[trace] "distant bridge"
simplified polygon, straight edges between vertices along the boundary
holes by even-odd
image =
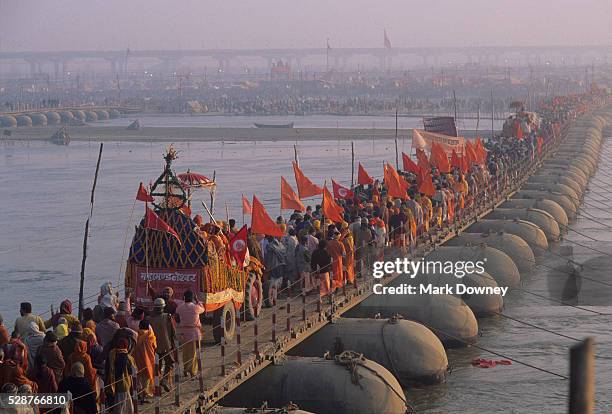
[[[174,67],[184,58],[209,58],[217,61],[219,68],[228,68],[232,60],[242,58],[258,58],[267,60],[269,66],[276,60],[281,59],[295,63],[298,68],[302,66],[302,59],[316,57],[324,64],[329,58],[335,67],[342,67],[349,58],[364,57],[377,58],[382,68],[390,67],[392,59],[409,56],[419,58],[424,65],[437,62],[442,58],[452,57],[454,61],[473,62],[491,62],[500,63],[505,58],[518,55],[523,63],[544,63],[545,59],[553,56],[570,64],[591,64],[595,58],[606,64],[608,57],[612,55],[612,44],[604,45],[542,46],[473,46],[451,47],[394,47],[389,49],[383,48],[282,48],[260,49],[207,49],[139,50],[73,51],[30,51],[0,52],[0,63],[19,61],[29,63],[31,73],[40,73],[43,65],[50,63],[54,65],[56,75],[65,72],[66,63],[89,59],[105,60],[110,64],[111,72],[125,72],[129,61],[153,58]]]

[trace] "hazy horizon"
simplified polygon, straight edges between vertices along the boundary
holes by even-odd
[[[585,45],[610,44],[612,40],[612,6],[608,0],[509,1],[464,0],[460,2],[451,0],[410,1],[392,0],[377,4],[363,0],[311,0],[306,3],[284,0],[261,0],[240,4],[236,1],[214,2],[207,0],[184,0],[179,3],[168,0],[92,0],[85,2],[74,0],[0,0],[0,51],[14,51],[156,49],[281,48],[324,47],[328,37],[332,47],[382,47],[384,29],[395,47],[428,46]]]

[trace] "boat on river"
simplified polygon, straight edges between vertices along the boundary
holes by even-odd
[[[286,128],[290,129],[294,127],[294,122],[290,122],[292,123],[284,124],[268,124],[254,123],[255,127],[258,128]]]

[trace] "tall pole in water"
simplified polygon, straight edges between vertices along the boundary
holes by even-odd
[[[491,88],[491,139],[493,139],[494,135],[494,104],[493,95],[493,91]]]
[[[395,119],[395,139],[394,137],[395,145],[396,167],[399,171],[399,164],[398,147],[398,143],[397,139],[398,135],[398,111],[397,106],[396,104]]]
[[[458,131],[458,120],[457,109],[456,94],[454,89],[453,91],[453,99],[454,115],[454,119],[456,132],[456,136],[459,136]]]
[[[327,38],[326,43],[326,73],[329,72],[329,51],[330,49],[329,38]]]
[[[351,188],[355,187],[354,186],[354,180],[355,166],[354,162],[355,162],[354,143],[355,142],[351,141],[351,184]]]
[[[569,401],[569,414],[591,414],[594,412],[595,390],[595,365],[594,361],[595,349],[593,338],[587,338],[570,349],[570,382],[569,386],[570,390]]]
[[[87,244],[89,235],[90,221],[93,215],[94,199],[95,190],[97,182],[103,149],[103,143],[100,143],[100,147],[96,167],[91,193],[90,202],[90,211],[85,226],[84,238],[83,243],[82,259],[80,275],[78,318],[81,319],[84,306],[83,300],[85,275],[85,266],[87,254]]]

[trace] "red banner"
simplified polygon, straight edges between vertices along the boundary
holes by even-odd
[[[133,285],[135,290],[136,302],[145,305],[150,305],[154,298],[150,297],[148,285],[157,293],[161,293],[165,287],[171,287],[174,291],[174,297],[179,298],[183,298],[183,293],[189,289],[196,294],[201,291],[201,273],[199,269],[168,269],[148,268],[148,272],[146,267],[134,266],[133,278],[135,278]]]

